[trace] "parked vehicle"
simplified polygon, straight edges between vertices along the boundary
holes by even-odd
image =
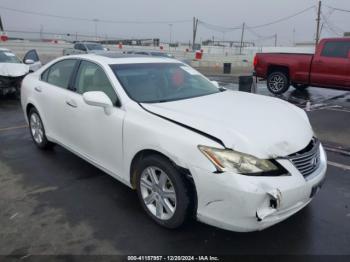
[[[25,75],[31,72],[35,71],[41,67],[41,63],[37,54],[35,50],[28,51],[24,57],[23,62],[11,51],[8,49],[0,48],[0,94],[5,95],[9,93],[13,93],[19,97],[20,89],[20,84]]]
[[[58,58],[36,72],[27,76],[23,81],[21,99],[23,109],[34,142],[41,150],[59,144],[137,191],[140,202],[146,213],[159,224],[168,228],[176,228],[192,217],[196,217],[199,221],[225,229],[237,231],[248,231],[261,230],[282,221],[300,210],[310,202],[324,181],[327,164],[325,151],[319,141],[315,138],[307,116],[304,111],[283,100],[269,97],[221,89],[191,67],[174,59],[107,54],[95,55],[91,54]]]
[[[63,51],[63,55],[73,55],[78,54],[97,53],[107,51],[108,51],[108,49],[103,47],[101,44],[92,42],[76,42],[73,47],[73,48],[64,49]]]
[[[128,50],[130,51],[125,51],[126,54],[130,54],[143,55],[159,57],[174,58],[175,58],[172,54],[164,52],[149,50]]]
[[[281,94],[287,91],[291,84],[297,89],[304,89],[310,86],[314,86],[339,89],[345,89],[350,90],[350,38],[331,38],[321,40],[317,48],[315,55],[309,54],[273,53],[259,53],[255,56],[254,65],[256,76],[267,80],[267,86],[270,92],[277,94]]]

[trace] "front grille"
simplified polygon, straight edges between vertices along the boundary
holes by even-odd
[[[289,156],[288,158],[293,164],[300,172],[305,178],[314,172],[319,167],[320,163],[320,142],[315,138],[314,137],[307,147],[300,151],[296,153]]]

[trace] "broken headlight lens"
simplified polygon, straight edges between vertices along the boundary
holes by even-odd
[[[268,176],[274,176],[287,175],[288,173],[283,167],[274,160],[268,160],[260,159],[250,155],[238,152],[232,150],[222,149],[204,146],[198,146],[199,150],[211,161],[219,172],[231,171],[239,174],[255,176],[261,175]]]

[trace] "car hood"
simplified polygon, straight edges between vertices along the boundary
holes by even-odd
[[[0,76],[15,77],[23,76],[27,74],[29,71],[29,66],[24,64],[18,63],[0,63]]]
[[[261,158],[268,159],[279,157],[284,157],[305,148],[314,135],[308,119],[304,111],[291,104],[280,99],[265,96],[233,91],[226,91],[215,94],[189,99],[171,102],[151,104],[142,104],[143,107],[149,111],[200,131],[215,137],[223,142],[226,148],[234,150]]]

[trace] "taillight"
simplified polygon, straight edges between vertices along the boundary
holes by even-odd
[[[255,68],[258,64],[258,57],[256,54],[253,61],[253,65]]]

